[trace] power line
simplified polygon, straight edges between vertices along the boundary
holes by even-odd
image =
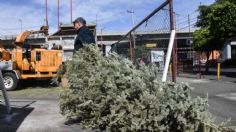
[[[179,19],[182,18],[180,19],[188,18],[188,15],[184,15],[178,14],[178,16],[181,16],[177,18]],[[194,12],[189,13],[189,15],[192,15],[197,13],[197,11],[192,11]],[[177,14],[176,12],[175,14]]]
[[[189,20],[188,20],[183,23],[177,23],[178,25],[182,25],[188,23],[188,21],[193,22],[197,20],[197,18],[193,18]]]
[[[178,21],[177,20],[177,24],[181,25],[183,23],[188,22],[188,19],[185,20],[180,22]],[[190,21],[193,20],[197,19],[197,17],[193,17],[195,18],[191,18]]]
[[[185,29],[190,27],[188,26],[192,27],[196,24],[194,23],[195,24],[188,25],[184,27],[182,27],[179,29],[176,30],[179,31]]]
[[[176,18],[179,19],[184,19],[188,18],[188,16],[184,15],[181,16]]]

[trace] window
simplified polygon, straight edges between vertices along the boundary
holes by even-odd
[[[41,52],[37,51],[36,54],[36,61],[41,61]]]

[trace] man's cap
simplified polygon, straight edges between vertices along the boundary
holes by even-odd
[[[83,17],[79,17],[73,21],[73,25],[74,24],[77,22],[79,22],[85,25],[86,25],[86,21]]]

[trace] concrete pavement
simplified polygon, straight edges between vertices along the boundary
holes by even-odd
[[[77,124],[69,126],[64,125],[65,118],[60,114],[58,104],[58,98],[56,97],[51,98],[46,98],[45,95],[38,98],[30,98],[31,96],[23,98],[22,95],[18,98],[16,97],[10,98],[11,104],[13,108],[13,114],[6,116],[1,116],[3,112],[1,110],[3,106],[0,102],[0,132],[9,132],[13,131],[22,132],[51,132],[49,131],[64,132],[66,131],[71,132],[78,131],[82,131],[79,125]],[[177,80],[179,82],[187,82],[192,88],[192,94],[195,98],[196,96],[205,97],[208,93],[209,101],[209,109],[212,114],[216,117],[217,122],[225,121],[226,119],[231,118],[233,124],[232,125],[236,126],[236,123],[233,121],[236,121],[236,83],[225,81],[218,81],[206,79],[199,79],[188,77],[178,77]],[[50,91],[51,93],[46,96],[55,95],[54,91]],[[18,96],[15,93],[14,96]],[[38,92],[35,93],[39,94]]]
[[[58,102],[57,100],[50,100],[44,99],[46,100],[39,99],[41,100],[23,99],[12,99],[11,102],[12,108],[13,106],[12,114],[8,116],[0,118],[0,132],[15,132],[13,131],[22,132],[77,132],[82,131],[80,126],[77,124],[69,126],[68,125],[64,125],[65,119],[60,113],[59,111]]]

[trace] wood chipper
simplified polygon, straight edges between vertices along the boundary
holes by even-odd
[[[17,36],[15,41],[14,44],[15,44],[15,48],[10,51],[5,50],[3,47],[0,47],[0,68],[2,71],[5,86],[7,90],[12,90],[16,89],[19,80],[22,80],[32,78],[51,78],[55,76],[57,70],[61,64],[63,60],[63,51],[61,50],[51,50],[44,48],[31,48],[29,45],[27,48],[23,48],[25,41],[28,36],[33,34],[42,33],[43,31],[41,30],[39,31],[26,31],[21,33]]]

